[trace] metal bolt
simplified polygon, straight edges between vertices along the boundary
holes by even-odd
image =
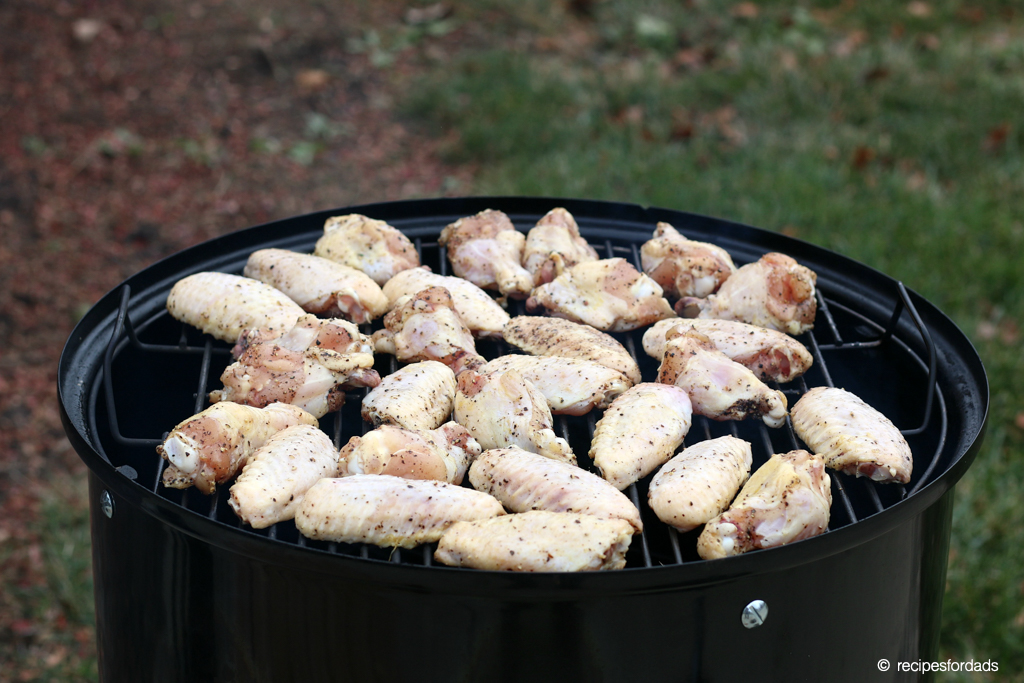
[[[114,510],[114,501],[109,492],[105,490],[102,492],[100,501],[101,503],[101,509],[108,519],[112,517]]]
[[[768,605],[762,600],[758,599],[750,602],[743,610],[741,619],[743,624],[748,630],[759,626],[763,624],[768,614]]]

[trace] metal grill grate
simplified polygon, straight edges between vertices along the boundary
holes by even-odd
[[[241,524],[227,504],[229,485],[221,485],[214,495],[206,496],[193,489],[167,489],[160,484],[164,463],[155,451],[169,428],[205,407],[211,382],[231,360],[229,346],[202,335],[163,312],[136,327],[128,314],[131,292],[125,284],[114,329],[104,359],[102,378],[103,402],[92,396],[90,419],[94,433],[101,435],[100,454],[124,475],[166,499],[221,524],[280,543],[312,548],[333,554],[432,567],[433,544],[411,550],[385,549],[365,545],[311,541],[299,534],[291,520],[257,531]],[[869,381],[855,392],[874,406],[901,400],[901,414],[920,414],[920,423],[902,430],[914,452],[915,474],[909,486],[877,483],[831,471],[833,501],[830,532],[890,508],[931,481],[945,444],[948,427],[946,403],[936,383],[936,352],[929,333],[900,282],[896,304],[886,325],[876,323],[818,291],[818,312],[814,330],[799,337],[812,353],[815,363],[808,374],[787,385],[773,387],[784,391],[791,406],[812,386],[836,386],[833,377],[842,374],[844,382],[856,382],[864,367],[876,369],[866,374],[887,375],[902,388],[900,393],[883,382]],[[661,523],[646,504],[649,476],[624,491],[643,514],[644,531],[631,543],[626,568],[645,568],[701,561],[696,554],[697,530],[683,534]],[[773,431],[759,421],[717,422],[695,415],[685,446],[729,433],[752,443],[754,470],[773,453],[804,447],[789,424]],[[349,392],[342,410],[324,417],[319,423],[338,447],[371,427],[360,418],[361,399],[370,389]],[[586,454],[599,416],[595,410],[584,416],[555,416],[555,430],[571,444],[581,467],[596,471]],[[653,381],[658,363],[640,351],[643,330],[615,335],[639,363],[645,381]],[[607,258],[624,256],[640,268],[639,246],[645,236],[634,240],[604,240],[593,245]],[[924,343],[926,362],[894,333],[904,311],[910,315]],[[445,248],[418,238],[414,240],[422,262],[447,275]],[[481,340],[477,350],[487,358],[520,351],[502,341]],[[398,369],[394,356],[378,355],[376,368],[382,376]],[[164,389],[175,399],[157,401],[151,416],[138,406]],[[130,412],[137,437],[123,435],[118,415]],[[510,315],[525,315],[522,301],[509,304]],[[380,327],[379,322],[362,328],[366,334]],[[912,408],[902,408],[907,392]]]

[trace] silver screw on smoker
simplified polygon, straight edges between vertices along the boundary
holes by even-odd
[[[103,491],[100,502],[101,504],[101,509],[107,518],[112,518],[114,510],[114,502],[112,497],[108,491]]]
[[[748,630],[759,626],[763,624],[768,614],[768,605],[762,600],[758,599],[747,604],[743,610],[741,619],[743,624]]]

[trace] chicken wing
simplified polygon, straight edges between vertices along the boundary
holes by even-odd
[[[897,427],[881,413],[850,392],[838,388],[815,387],[802,396],[793,407],[791,417],[793,427],[797,434],[812,451],[823,457],[827,466],[851,475],[870,477],[873,481],[909,483],[913,468],[912,455],[909,445]]]
[[[674,327],[684,331],[693,330],[709,338],[717,350],[749,369],[762,381],[788,382],[805,373],[813,363],[813,357],[804,345],[785,333],[737,321],[708,319],[685,319],[674,318],[660,321],[648,329],[644,334],[642,343],[647,354],[659,360],[663,358],[666,333]]]
[[[503,335],[505,340],[532,355],[571,358],[592,361],[618,371],[634,384],[641,382],[641,374],[636,361],[622,344],[613,337],[590,326],[563,319],[537,316],[516,316],[504,326]]]
[[[383,378],[380,383],[363,398],[361,412],[363,419],[376,425],[391,424],[407,429],[420,430],[435,429],[448,420],[452,410],[457,387],[455,376],[452,370],[442,363],[428,360],[410,364]]]
[[[688,317],[736,320],[794,335],[800,334],[812,328],[816,312],[816,299],[815,294],[816,274],[790,257],[779,253],[769,253],[757,261],[739,268],[722,286],[717,292],[704,299],[685,297],[676,302],[676,311]]]
[[[666,295],[672,297],[706,297],[714,292],[737,270],[729,254],[722,248],[716,245],[687,239],[668,223],[659,221],[651,239],[641,246],[641,264],[644,272],[651,276],[664,290]]]
[[[753,550],[780,546],[817,535],[826,531],[830,519],[831,493],[831,482],[821,458],[804,450],[795,450],[785,454],[775,454],[750,477],[728,510],[707,523],[697,542],[698,553],[702,559],[714,559],[739,554]]]
[[[448,256],[455,274],[485,289],[496,289],[503,295],[515,298],[526,298],[532,290],[533,282],[531,275],[521,265],[526,238],[517,230],[507,215],[500,211],[488,209],[473,216],[461,218],[443,229],[439,238],[439,244],[447,248]]]
[[[343,406],[346,388],[378,386],[381,378],[373,368],[374,360],[370,338],[362,334],[354,324],[340,319],[319,319],[311,314],[304,314],[290,331],[282,337],[268,340],[251,335],[245,338],[244,347],[237,361],[226,368],[220,378],[225,388],[209,393],[210,402],[229,401],[259,407],[278,402],[298,405],[318,418]]]
[[[615,399],[596,425],[589,454],[604,479],[620,490],[645,476],[669,459],[682,442],[691,425],[692,409],[690,399],[684,390],[671,384],[643,383],[632,387]]]
[[[401,232],[383,221],[369,218],[359,214],[330,217],[325,223],[324,234],[317,242],[314,249],[314,255],[360,270],[372,278],[377,284],[382,286],[397,273],[420,266],[419,256],[412,242]]]
[[[274,434],[249,457],[241,473],[230,488],[229,505],[242,521],[257,529],[266,528],[280,521],[292,519],[307,490],[321,478],[338,476],[338,451],[324,432],[312,425],[302,424],[284,429]]]
[[[401,361],[412,361],[435,360],[448,365],[456,375],[467,369],[473,369],[483,365],[485,359],[476,352],[473,336],[455,309],[450,293],[443,287],[429,287],[410,297],[402,297],[384,318],[384,329],[373,333],[373,342],[377,352],[393,354]]]
[[[631,383],[619,372],[592,361],[551,356],[535,356],[516,354],[501,356],[488,362],[479,369],[485,373],[500,373],[515,369],[544,395],[553,414],[583,415],[594,408],[604,409],[619,395],[630,387]]]
[[[641,273],[622,257],[581,263],[569,268],[561,267],[561,256],[555,255],[557,276],[553,281],[535,288],[526,305],[528,313],[544,309],[551,315],[590,325],[602,331],[629,331],[674,315],[672,308],[664,297],[661,287],[648,276]]]
[[[300,306],[278,289],[253,279],[221,272],[201,272],[181,279],[172,287],[165,306],[172,317],[226,342],[235,343],[246,329],[260,329],[267,338],[284,334],[305,313]]]
[[[244,465],[249,457],[275,433],[293,425],[303,424],[319,426],[316,418],[297,406],[279,403],[272,404],[263,409],[227,402],[216,404],[178,424],[156,450],[169,463],[163,473],[162,480],[165,487],[183,489],[193,485],[205,494],[213,493],[217,484],[223,483],[235,476]]]
[[[384,285],[383,290],[392,307],[403,296],[412,296],[429,287],[436,286],[446,288],[451,295],[455,309],[475,337],[501,337],[503,328],[509,320],[509,314],[486,292],[474,284],[459,277],[438,275],[431,272],[425,266],[404,271],[395,276]]]
[[[769,427],[780,427],[785,421],[787,402],[785,395],[780,391],[772,390],[755,376],[750,370],[717,351],[707,337],[692,331],[671,330],[667,335],[664,357],[660,366],[657,381],[678,386],[684,389],[690,397],[695,413],[717,420],[740,420],[752,415],[760,416]]]
[[[439,540],[445,530],[455,522],[477,520],[504,515],[505,511],[497,500],[485,493],[443,482],[431,480],[413,480],[387,475],[355,475],[347,477],[322,479],[308,490],[295,516],[296,527],[304,536],[316,540],[351,543],[367,543],[385,547],[409,548]]]
[[[455,522],[442,536],[434,555],[436,560],[446,565],[498,571],[567,572],[623,569],[626,563],[626,556],[634,531],[629,523],[620,519],[605,519],[583,514],[536,510],[471,522]]]
[[[388,300],[377,283],[361,271],[321,257],[280,249],[262,249],[251,254],[244,269],[244,275],[278,288],[307,312],[327,317],[339,317],[361,325],[385,314],[389,307]]]
[[[514,369],[496,374],[486,374],[469,371],[458,376],[458,390],[454,404],[454,419],[469,430],[485,450],[514,446],[557,460],[576,464],[576,458],[568,443],[555,435],[551,413],[544,395],[531,383]]]
[[[555,262],[551,255],[558,254],[564,267],[570,267],[582,262],[599,260],[598,254],[580,234],[579,227],[570,212],[563,208],[559,207],[548,211],[527,234],[522,264],[532,274],[534,287],[552,281],[556,276]]]
[[[553,512],[574,512],[609,519],[622,519],[628,522],[636,532],[642,531],[643,526],[639,512],[627,496],[599,476],[568,463],[560,462],[517,448],[502,448],[485,451],[470,467],[469,479],[475,489],[489,493],[511,511],[546,510]]]
[[[751,443],[731,436],[723,437],[700,442],[686,448],[661,468],[651,481],[648,496],[650,506],[660,520],[682,532],[686,532],[710,521],[725,510],[749,475],[752,463]]]
[[[482,448],[464,427],[454,422],[449,422],[434,430],[411,430],[391,425],[384,425],[361,436],[353,436],[340,452],[339,461],[340,476],[363,474],[385,474],[411,479],[429,479],[460,484],[471,461],[482,452]]]

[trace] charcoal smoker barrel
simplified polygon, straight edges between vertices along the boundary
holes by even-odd
[[[551,198],[491,197],[382,203],[315,213],[250,228],[188,249],[141,271],[100,300],[74,329],[61,357],[58,386],[66,434],[88,467],[100,673],[104,681],[572,680],[721,681],[747,680],[812,681],[912,680],[916,675],[877,664],[936,658],[954,489],[979,449],[987,414],[988,388],[983,365],[964,334],[934,306],[889,277],[845,257],[785,236],[714,218],[627,204]],[[690,238],[720,244],[742,265],[772,250],[789,254],[818,274],[819,310],[814,331],[800,337],[816,360],[808,375],[781,387],[792,405],[811,385],[847,387],[889,416],[908,438],[915,456],[914,476],[908,485],[883,485],[832,472],[834,502],[828,533],[790,546],[707,562],[695,554],[695,533],[680,534],[660,523],[645,505],[649,476],[626,491],[643,511],[645,533],[634,538],[623,571],[580,574],[520,574],[448,568],[431,561],[433,547],[394,551],[355,544],[309,542],[288,521],[259,532],[240,524],[226,504],[227,485],[212,496],[163,488],[155,446],[172,426],[199,410],[230,358],[227,346],[171,319],[163,307],[172,284],[190,273],[208,270],[239,273],[251,251],[269,246],[310,252],[328,216],[357,212],[392,223],[415,241],[424,262],[442,273],[448,266],[436,239],[444,225],[487,208],[502,209],[524,232],[556,205],[568,209],[602,257],[621,256],[639,264],[639,248],[659,221],[669,222]],[[697,417],[685,443],[732,433],[753,443],[755,467],[774,453],[801,447],[791,428],[769,429],[754,421],[719,423]],[[360,392],[353,392],[340,412],[320,422],[338,444],[368,428],[359,417]],[[583,455],[596,417],[560,417],[555,428]],[[646,381],[652,380],[658,365],[641,351],[641,331],[617,335],[637,357]],[[501,342],[482,342],[478,348],[488,357],[515,351]],[[381,374],[395,370],[394,358],[378,356]]]

